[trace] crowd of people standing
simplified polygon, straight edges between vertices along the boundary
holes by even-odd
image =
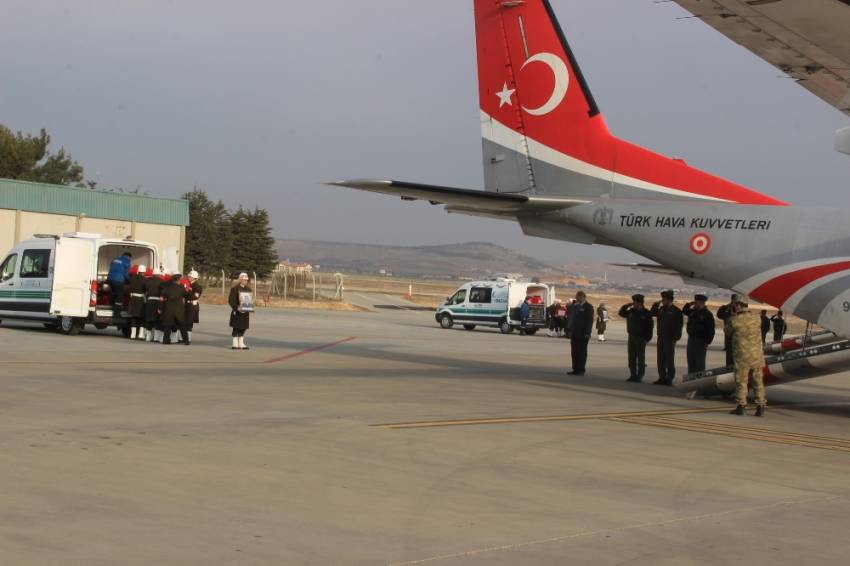
[[[762,370],[764,363],[763,345],[770,330],[774,330],[773,341],[781,341],[788,329],[782,311],[768,318],[766,310],[750,311],[747,297],[733,293],[729,303],[719,309],[716,317],[707,306],[708,296],[699,293],[681,308],[675,304],[675,292],[668,290],[661,293],[660,300],[647,307],[644,295],[636,294],[631,297],[632,301],[619,309],[618,314],[625,322],[628,340],[627,350],[628,382],[642,382],[646,374],[646,348],[654,336],[657,340],[656,353],[658,377],[653,384],[671,386],[677,374],[676,359],[676,346],[687,333],[687,373],[691,374],[705,371],[708,351],[716,336],[717,318],[723,323],[724,343],[726,354],[726,365],[735,371],[737,387],[736,396],[738,403],[734,413],[743,414],[749,381],[753,381],[757,406],[756,415],[763,416],[765,404]],[[583,376],[587,371],[588,345],[595,327],[599,341],[604,341],[608,322],[608,312],[603,302],[596,309],[588,303],[586,293],[580,290],[566,306],[557,300],[547,311],[549,318],[549,336],[564,336],[570,339],[572,366],[568,375]]]

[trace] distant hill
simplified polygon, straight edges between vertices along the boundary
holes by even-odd
[[[296,240],[277,240],[278,257],[295,262],[306,262],[321,266],[323,271],[336,270],[360,273],[375,273],[383,269],[396,275],[439,278],[478,277],[501,275],[506,273],[545,277],[560,272],[557,268],[535,258],[501,246],[479,242],[432,246],[391,246]]]

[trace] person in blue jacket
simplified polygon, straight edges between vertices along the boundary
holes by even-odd
[[[521,335],[526,335],[526,330],[527,324],[530,314],[530,310],[529,297],[526,297],[520,308],[520,313],[521,327],[520,331]]]
[[[132,253],[126,252],[120,256],[112,260],[107,277],[107,282],[111,291],[111,295],[113,307],[113,317],[120,317],[120,305],[123,300],[124,286],[129,280],[129,271],[132,264]]]

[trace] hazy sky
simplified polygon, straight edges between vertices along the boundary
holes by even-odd
[[[483,187],[471,0],[291,0],[228,2],[203,0],[4,0],[0,52],[0,123],[31,133],[45,126],[58,146],[63,144],[101,186],[141,187],[155,196],[177,196],[197,185],[228,204],[268,207],[278,237],[395,244],[434,244],[474,240],[495,242],[555,260],[588,259],[625,260],[631,256],[613,250],[524,237],[515,223],[450,215],[429,205],[322,186],[321,181],[361,177],[382,177],[474,188]],[[649,0],[553,0],[554,7],[610,128],[617,135],[797,204],[848,206],[850,159],[832,151],[834,130],[848,124],[847,118],[753,55],[691,17],[674,3]]]

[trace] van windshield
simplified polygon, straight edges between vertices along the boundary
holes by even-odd
[[[0,282],[6,281],[14,276],[15,271],[17,264],[17,254],[12,254],[5,259],[3,263],[0,267]]]
[[[454,295],[450,300],[450,304],[461,304],[465,302],[467,292],[464,288],[464,290],[460,290],[454,294]]]

